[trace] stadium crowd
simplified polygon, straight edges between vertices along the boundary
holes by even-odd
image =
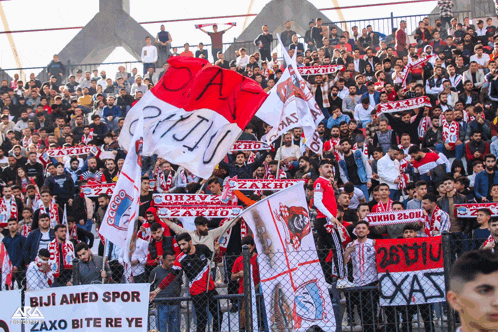
[[[47,69],[51,76],[48,82],[39,82],[33,73],[27,82],[17,79],[0,82],[0,158],[2,189],[0,204],[1,237],[13,266],[13,283],[1,286],[32,290],[73,284],[71,255],[79,258],[80,284],[107,282],[152,282],[152,297],[180,297],[182,278],[175,277],[181,269],[191,281],[190,290],[196,312],[210,311],[214,321],[222,322],[216,310],[216,285],[227,283],[229,294],[242,293],[242,244],[248,244],[254,252],[254,243],[243,222],[220,224],[221,219],[200,217],[169,220],[159,218],[152,197],[153,193],[203,193],[220,195],[227,178],[236,176],[240,179],[306,179],[306,191],[321,265],[328,283],[335,284],[337,278],[350,280],[354,286],[376,285],[374,239],[425,236],[439,236],[447,230],[455,240],[470,239],[468,247],[460,246],[460,251],[480,247],[493,248],[498,238],[498,223],[487,208],[479,210],[476,220],[456,218],[455,204],[470,202],[498,202],[498,172],[495,164],[498,151],[498,37],[491,18],[471,24],[468,18],[459,23],[453,18],[451,1],[439,0],[441,16],[432,27],[426,17],[414,31],[406,31],[406,21],[384,39],[370,26],[339,32],[337,28],[323,26],[320,17],[312,21],[302,43],[288,21],[281,37],[290,54],[297,52],[297,66],[343,65],[345,69],[334,74],[304,77],[325,117],[317,129],[325,147],[323,156],[315,155],[306,148],[302,128],[295,128],[274,143],[272,151],[246,151],[229,154],[209,179],[202,179],[161,158],[144,157],[139,220],[139,239],[130,264],[123,262],[120,248],[95,237],[109,204],[110,195],[87,198],[80,187],[87,185],[117,182],[126,156],[117,141],[127,111],[157,83],[168,68],[167,59],[172,56],[208,57],[207,51],[201,43],[194,54],[186,43],[183,53],[171,47],[172,37],[163,26],[155,39],[148,37],[142,52],[143,74],[135,67],[130,74],[121,66],[113,78],[104,71],[83,72],[79,69],[64,82],[64,67],[56,54]],[[236,71],[256,80],[269,94],[287,66],[271,49],[273,38],[264,25],[254,42],[261,51],[250,55],[242,48],[236,51],[237,60],[228,62],[221,51],[214,47],[215,65]],[[367,213],[424,208],[427,223],[370,227],[364,220]],[[89,155],[55,157],[46,162],[40,158],[47,149],[96,145],[106,158]],[[429,97],[431,106],[395,113],[380,113],[378,105],[421,96]],[[161,330],[176,331],[179,327],[180,305],[158,305]],[[271,128],[255,117],[238,140],[262,141]],[[264,191],[247,194],[236,193],[240,205],[248,206],[270,194]],[[217,262],[223,261],[222,271],[208,281],[210,258],[214,251]],[[232,227],[229,244],[221,251],[217,239],[228,227]],[[364,330],[373,330],[373,315],[361,315]],[[219,46],[224,32],[213,26],[213,44]],[[208,315],[197,315],[197,331],[202,331],[208,320]],[[409,65],[434,54],[427,62],[411,68],[403,87],[404,78]],[[365,302],[357,302],[358,310],[373,311]],[[67,225],[62,224],[65,207],[67,211]],[[57,271],[51,270],[48,263],[57,263]],[[258,269],[254,268],[255,281],[259,280]],[[343,267],[352,265],[352,275]],[[235,301],[230,310],[238,311]],[[250,262],[257,267],[256,258]]]

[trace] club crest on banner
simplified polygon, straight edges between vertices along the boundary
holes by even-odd
[[[300,86],[299,82],[292,67],[289,67],[289,72],[291,77],[282,82],[277,84],[277,93],[280,98],[284,104],[289,101],[290,101],[293,96],[301,99],[306,100],[305,94]]]
[[[120,230],[126,230],[129,222],[128,218],[126,218],[127,222],[124,224],[120,224],[120,221],[123,216],[131,216],[131,209],[133,200],[124,190],[120,190],[116,196],[114,200],[109,203],[109,215],[108,224],[111,226],[116,228]]]
[[[284,226],[285,231],[286,239],[285,241],[287,245],[291,245],[295,250],[299,250],[301,246],[301,241],[306,235],[310,234],[311,229],[310,225],[310,221],[308,213],[305,208],[295,206],[289,207],[280,203],[279,211],[274,211],[277,220],[281,222]]]
[[[298,287],[295,292],[294,314],[297,319],[296,323],[300,325],[301,320],[310,321],[314,321],[327,320],[327,316],[324,310],[325,304],[325,300],[318,284],[318,279],[314,279],[306,282]],[[296,326],[297,329],[300,326]]]

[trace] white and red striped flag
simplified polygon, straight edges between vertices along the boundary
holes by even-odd
[[[149,148],[144,149],[144,155],[149,156],[155,154],[177,165],[182,166],[201,178],[209,178],[216,166],[224,157],[267,97],[265,92],[258,83],[235,72],[210,65],[207,60],[194,58],[174,57],[169,59],[170,67],[159,82],[129,111],[119,138],[120,146],[127,148],[135,130],[138,117],[144,113],[144,141],[148,142]]]

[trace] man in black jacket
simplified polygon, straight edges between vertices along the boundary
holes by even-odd
[[[273,40],[272,34],[270,33],[269,32],[268,27],[269,26],[265,25],[262,28],[262,33],[254,40],[254,44],[258,47],[261,55],[261,60],[271,61],[270,51],[271,53],[271,44]]]
[[[33,178],[33,179],[39,188],[43,185],[44,176],[43,178],[43,166],[37,161],[38,157],[36,152],[30,152],[28,156],[28,161],[25,166],[26,172],[28,177]]]
[[[39,228],[32,230],[26,239],[23,252],[25,265],[27,265],[34,261],[40,249],[48,249],[49,244],[55,237],[55,233],[53,229],[50,229],[50,220],[47,214],[43,213],[38,217]]]
[[[49,189],[52,195],[56,196],[56,201],[59,206],[62,207],[68,203],[69,199],[72,199],[74,195],[74,182],[70,175],[64,171],[64,166],[61,162],[56,164],[56,175],[47,179],[45,183]]]
[[[385,115],[388,119],[391,126],[398,136],[401,137],[403,133],[408,133],[410,136],[410,140],[412,144],[419,145],[420,141],[419,139],[418,128],[420,122],[424,115],[423,109],[419,109],[419,111],[414,121],[410,123],[411,119],[411,115],[409,111],[402,112],[401,117],[393,116],[387,112]]]
[[[169,236],[165,236],[163,230],[163,226],[156,222],[151,225],[151,233],[153,240],[149,244],[149,254],[147,258],[147,266],[154,267],[160,264],[160,257],[162,257],[163,253],[167,251],[174,251],[177,255],[179,252],[178,246],[173,237]]]
[[[19,167],[17,163],[17,159],[13,156],[9,156],[8,159],[8,163],[9,165],[3,168],[2,173],[2,180],[8,185],[12,185],[15,183],[17,175],[17,168]]]

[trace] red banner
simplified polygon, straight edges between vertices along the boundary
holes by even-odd
[[[301,67],[297,67],[298,72],[302,75],[323,75],[336,73],[336,72],[344,69],[344,66],[340,65],[330,65],[326,66],[317,66]]]
[[[422,237],[424,238],[400,239],[376,240],[376,257],[379,282],[380,306],[413,305],[445,301],[443,255],[441,237]]]
[[[457,217],[460,218],[475,218],[477,215],[477,211],[482,208],[485,208],[490,210],[493,217],[497,217],[498,215],[498,202],[493,202],[489,203],[484,203],[462,204],[455,204],[455,207],[457,211]]]
[[[232,218],[236,217],[241,214],[242,210],[243,210],[241,206],[215,205],[190,206],[186,205],[172,205],[168,206],[162,206],[158,208],[158,216],[162,218],[170,218],[193,217],[197,217],[204,216],[202,217],[223,218]]]
[[[114,188],[116,185],[116,183],[112,183],[108,184],[88,185],[82,186],[82,191],[85,196],[90,197],[97,197],[101,194],[103,193],[108,195],[112,195]]]
[[[301,179],[264,179],[266,180],[258,179],[237,179],[235,180],[229,180],[229,186],[234,190],[246,191],[251,190],[264,190],[275,191],[285,189],[295,184],[307,180]]]
[[[410,223],[425,222],[425,217],[423,209],[408,209],[410,210],[395,211],[387,212],[371,213],[367,214],[366,218],[370,226],[381,226],[397,224]]]
[[[195,205],[204,204],[217,205],[221,204],[221,195],[195,194],[174,194],[164,193],[162,194],[154,194],[153,197],[154,204],[158,206],[179,205]]]
[[[252,150],[250,151],[261,150],[267,150],[271,149],[271,146],[263,142],[253,141],[236,141],[230,151],[232,152],[241,151]]]
[[[50,161],[50,157],[56,158],[59,157],[68,156],[83,155],[92,154],[98,158],[101,152],[99,148],[95,146],[78,146],[76,147],[71,147],[51,149],[46,150],[39,158],[42,163],[45,167]]]
[[[423,96],[404,100],[400,100],[386,103],[382,104],[379,104],[377,110],[377,114],[384,113],[392,113],[404,111],[422,107],[426,106],[430,107],[432,106],[428,97],[426,96]]]

